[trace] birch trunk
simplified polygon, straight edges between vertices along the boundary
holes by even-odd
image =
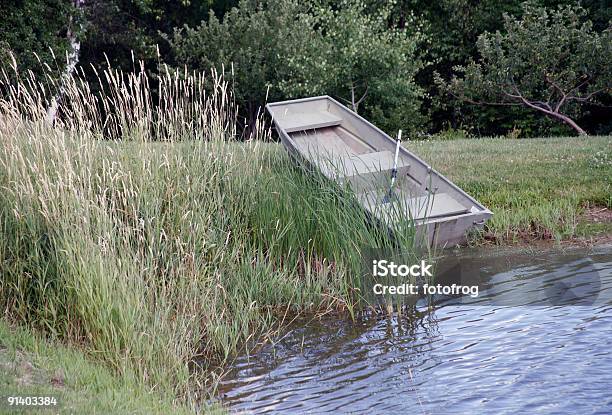
[[[53,125],[57,116],[61,99],[64,92],[66,83],[70,78],[75,70],[79,60],[80,50],[81,45],[73,26],[73,19],[71,16],[67,32],[67,37],[69,41],[70,47],[67,57],[67,61],[66,68],[60,80],[60,86],[55,96],[53,96],[46,112],[46,120],[49,124]],[[73,0],[73,4],[77,10],[81,10],[84,4],[85,0]]]

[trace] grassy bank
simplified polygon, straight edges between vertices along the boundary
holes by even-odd
[[[612,209],[612,137],[582,137],[518,139],[466,139],[447,141],[429,141],[411,142],[406,146],[493,211],[495,215],[487,224],[486,237],[498,243],[511,243],[546,239],[563,240],[578,237],[589,238],[612,234],[612,224],[608,215],[596,222],[590,214]]]
[[[154,94],[144,73],[126,75],[107,70],[100,82],[107,94],[95,98],[78,78],[66,80],[63,115],[52,128],[45,119],[44,91],[34,78],[14,86],[7,78],[0,89],[7,93],[0,102],[0,274],[0,304],[7,320],[70,345],[109,369],[110,373],[152,393],[161,402],[177,400],[191,405],[206,398],[215,382],[215,367],[236,352],[271,337],[280,323],[295,311],[341,309],[352,312],[359,300],[356,277],[362,266],[360,252],[367,248],[388,248],[394,244],[386,231],[367,225],[364,214],[351,196],[319,177],[296,168],[279,146],[262,144],[263,135],[245,144],[235,143],[235,109],[223,79],[207,79],[198,74],[162,78]],[[407,231],[401,246],[410,250],[411,237]]]
[[[11,407],[7,405],[7,396],[38,396],[55,398],[57,404],[47,407],[47,411],[39,409],[35,412],[50,413],[97,413],[144,414],[191,413],[188,409],[174,403],[172,398],[163,399],[159,396],[152,394],[132,377],[126,376],[118,377],[105,365],[93,362],[86,355],[74,348],[68,348],[61,344],[45,340],[23,328],[12,328],[0,320],[0,407],[3,413],[19,414],[33,412],[31,408],[23,407]],[[211,413],[215,408],[209,408]]]
[[[135,399],[124,408],[138,406],[144,390],[153,410],[178,403],[187,407],[201,403],[215,386],[217,366],[238,351],[273,337],[279,326],[298,311],[356,310],[360,302],[358,276],[363,267],[361,253],[370,248],[389,249],[399,244],[405,250],[412,250],[412,230],[408,220],[400,241],[391,240],[387,231],[370,225],[352,196],[323,178],[295,166],[279,144],[268,144],[265,129],[246,143],[236,142],[236,109],[223,79],[191,74],[163,77],[153,90],[145,73],[125,74],[108,71],[99,79],[105,94],[96,98],[79,78],[65,80],[62,117],[52,126],[45,122],[45,90],[34,79],[14,81],[0,78],[0,141],[0,303],[6,321],[70,347],[86,357],[92,371],[102,366],[117,389]],[[545,146],[532,140],[491,140],[413,143],[417,152],[497,213],[488,230],[500,241],[516,239],[526,230],[542,236],[546,229],[562,238],[577,233],[580,210],[586,203],[610,207],[609,163],[604,161],[610,138],[596,138],[584,145],[571,139],[543,140]],[[24,362],[51,352],[25,346],[23,341],[10,347],[23,353]],[[87,380],[73,382],[72,388],[87,391]],[[547,156],[525,162],[544,148],[548,149]],[[507,158],[525,144],[524,156]],[[20,337],[5,330],[4,338]],[[115,405],[112,400],[100,405]]]

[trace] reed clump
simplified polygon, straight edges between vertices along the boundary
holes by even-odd
[[[271,133],[261,125],[247,142],[237,142],[236,109],[226,80],[214,74],[168,72],[152,83],[142,67],[138,72],[128,74],[109,69],[99,74],[96,90],[78,72],[53,87],[62,91],[59,117],[50,124],[46,109],[51,96],[46,83],[38,82],[32,75],[3,72],[0,78],[0,231],[0,303],[8,319],[80,348],[121,375],[173,399],[197,398],[199,393],[215,382],[212,368],[243,348],[269,336],[289,311],[339,309],[352,312],[359,303],[358,278],[363,247],[389,247],[398,245],[387,232],[368,224],[363,213],[348,192],[294,165],[280,148],[266,143]]]

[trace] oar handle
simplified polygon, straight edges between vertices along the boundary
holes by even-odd
[[[398,137],[397,137],[395,153],[394,158],[394,163],[393,168],[391,174],[392,179],[395,179],[397,176],[397,169],[399,153],[400,146],[401,142],[402,130],[400,129],[398,133]]]

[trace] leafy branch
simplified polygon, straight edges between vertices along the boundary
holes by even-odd
[[[523,6],[524,12],[521,20],[505,14],[504,32],[486,33],[480,36],[477,44],[481,59],[464,66],[455,67],[455,75],[448,83],[438,76],[436,80],[439,86],[453,97],[475,105],[510,106],[524,106],[564,123],[581,135],[588,134],[573,120],[580,111],[580,105],[586,103],[597,104],[597,98],[612,91],[612,32],[612,28],[600,33],[595,32],[590,21],[583,21],[586,12],[580,7],[562,7],[553,10],[534,6],[526,2]]]

